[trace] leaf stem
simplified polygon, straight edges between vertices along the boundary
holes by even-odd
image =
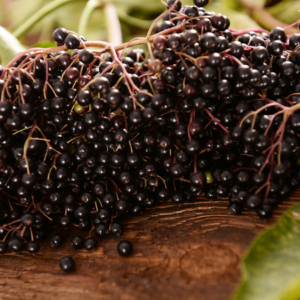
[[[67,4],[71,2],[86,1],[84,0],[54,0],[41,8],[41,9],[34,14],[25,22],[18,28],[13,32],[13,34],[16,38],[20,38],[39,21],[44,17],[56,9],[63,5]]]

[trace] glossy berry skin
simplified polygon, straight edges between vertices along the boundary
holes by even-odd
[[[185,172],[185,170],[184,166],[180,163],[176,163],[174,164],[170,167],[170,171],[169,171],[171,176],[174,178],[179,178],[183,176]]]
[[[66,216],[61,216],[60,219],[60,224],[63,228],[67,228],[71,226],[72,224],[72,217],[69,215],[64,215]]]
[[[98,245],[98,243],[96,239],[92,238],[88,238],[84,240],[84,248],[87,250],[92,252],[96,250]]]
[[[206,18],[201,18],[203,19],[198,20],[196,24],[196,29],[198,32],[200,34],[208,32],[211,32],[212,30],[212,25],[210,19]]]
[[[194,172],[190,174],[190,177],[189,177],[191,185],[195,187],[201,188],[202,187],[206,184],[206,177],[204,173],[205,172],[199,171],[196,173]]]
[[[27,242],[27,251],[30,253],[35,254],[39,252],[40,250],[40,244],[38,242],[34,241],[31,241]]]
[[[184,33],[183,37],[183,41],[188,47],[188,45],[192,45],[196,43],[198,41],[199,37],[199,36],[196,30],[190,29],[192,30],[188,30]]]
[[[193,0],[194,4],[198,7],[205,7],[209,2],[209,0]]]
[[[268,60],[268,52],[266,48],[261,46],[257,47],[257,48],[253,50],[252,54],[252,58],[254,62],[259,63],[263,63],[267,58]]]
[[[251,145],[255,144],[257,141],[259,137],[259,132],[257,130],[253,129],[247,129],[244,133],[243,138],[246,144]]]
[[[286,38],[286,34],[283,28],[279,27],[276,27],[272,29],[270,33],[270,39],[271,41],[278,40],[283,41],[281,42],[286,42],[287,36]]]
[[[181,205],[185,203],[186,201],[186,197],[184,193],[182,192],[173,192],[171,196],[171,200],[173,204],[177,205]]]
[[[296,47],[296,46],[300,45],[300,34],[298,33],[296,33],[292,35],[289,40],[289,44],[292,49],[295,49]]]
[[[78,95],[77,99],[78,103],[82,106],[86,106],[90,104],[91,104],[93,99],[91,94],[90,92],[86,90],[87,91],[80,92]]]
[[[205,50],[209,50],[213,49],[216,45],[217,43],[217,39],[215,35],[213,33],[207,32],[208,33],[204,33],[200,38],[200,46]]]
[[[185,147],[186,152],[190,155],[195,155],[199,153],[201,148],[200,148],[201,146],[199,141],[197,140],[190,140],[186,142]]]
[[[51,246],[55,248],[57,248],[61,246],[62,246],[63,242],[64,242],[64,238],[63,237],[60,233],[55,233],[57,234],[53,234],[50,239]]]
[[[114,237],[120,237],[123,233],[124,229],[122,224],[120,222],[114,221],[113,223],[112,221],[111,228],[111,233],[112,233]]]
[[[212,16],[211,19],[210,18],[213,27],[219,30],[224,30],[228,28],[227,25],[227,23],[225,17],[221,14],[216,14]]]
[[[54,40],[59,44],[63,44],[65,40],[68,35],[68,33],[66,29],[64,28],[58,28],[54,30],[53,35]]]
[[[270,204],[266,203],[267,204],[262,204],[256,211],[258,216],[262,219],[268,219],[272,216],[274,207]]]
[[[94,55],[92,51],[87,49],[85,49],[80,52],[79,57],[80,61],[85,64],[89,64],[93,62],[94,58]]]
[[[8,249],[8,245],[7,242],[0,241],[0,254],[4,254],[7,253]]]
[[[80,40],[77,35],[73,34],[71,34],[67,36],[64,41],[65,45],[68,49],[74,49],[79,48],[80,44]]]
[[[156,36],[153,41],[153,44],[156,50],[161,51],[165,49],[167,45],[167,39],[163,36]]]
[[[8,245],[8,249],[10,253],[15,254],[19,254],[23,251],[25,247],[25,243],[21,239],[17,238],[12,238],[14,239],[9,240]]]
[[[106,236],[108,233],[108,227],[107,225],[103,223],[99,223],[95,228],[95,233],[97,236],[102,237]]]
[[[263,200],[262,199],[260,196],[256,195],[249,195],[247,199],[246,200],[246,204],[249,209],[256,209],[261,205]]]
[[[131,242],[130,241],[122,240],[124,241],[120,241],[117,247],[117,249],[118,253],[122,256],[127,257],[131,255],[133,251],[133,247]]]
[[[62,258],[61,257],[59,264],[60,264],[60,268],[65,272],[70,272],[74,270],[75,268],[75,263],[72,257],[70,256],[66,256]]]
[[[24,226],[31,226],[33,225],[35,221],[35,217],[34,215],[30,213],[28,213],[24,214],[21,218],[21,222],[22,222]]]
[[[228,212],[233,215],[240,215],[242,211],[242,207],[241,203],[237,202],[235,202],[231,203],[228,207]]]
[[[270,54],[275,56],[279,56],[281,55],[283,50],[284,50],[284,46],[283,45],[280,41],[276,40],[275,40],[268,45],[268,50]]]

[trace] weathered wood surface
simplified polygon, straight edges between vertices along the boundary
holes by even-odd
[[[296,201],[298,193],[288,201],[282,203],[272,219],[267,221],[261,220],[252,212],[246,212],[240,216],[232,216],[227,213],[227,201],[209,202],[205,200],[179,207],[169,204],[165,204],[150,210],[138,217],[128,217],[124,222],[126,230],[122,239],[130,239],[134,246],[134,254],[128,258],[119,257],[116,248],[119,239],[109,237],[100,241],[97,251],[88,254],[85,250],[75,251],[70,244],[70,240],[75,231],[66,232],[67,242],[59,249],[51,249],[48,242],[44,242],[39,255],[33,256],[25,252],[19,256],[7,255],[0,257],[0,300],[31,299],[82,300],[95,299],[120,300],[150,299],[175,300],[226,300],[230,298],[241,276],[239,261],[253,239],[259,232],[273,224],[280,214]],[[76,263],[76,270],[70,274],[64,274],[60,269],[58,261],[63,255],[72,255]]]

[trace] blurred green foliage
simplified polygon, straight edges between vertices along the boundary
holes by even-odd
[[[80,34],[84,35],[87,40],[109,40],[108,33],[113,34],[115,24],[110,24],[111,17],[106,15],[105,5],[109,2],[114,4],[120,23],[122,31],[123,41],[128,41],[137,36],[144,36],[152,21],[164,11],[165,7],[160,0],[140,1],[142,0],[36,0],[32,1],[26,0],[0,0],[0,25],[16,36],[23,45],[30,46],[37,45],[41,47],[47,47],[55,45],[52,39],[52,33],[55,28],[62,27]],[[273,17],[275,21],[270,26],[276,24],[276,20],[289,24],[298,20],[300,15],[298,10],[300,7],[300,0],[211,0],[206,9],[227,15],[231,21],[231,27],[238,29],[250,28],[269,25],[261,21],[259,12],[263,11]],[[193,5],[193,0],[182,0],[182,5]],[[0,58],[2,63],[6,62],[10,54],[4,59],[0,48]],[[11,42],[7,41],[6,44],[16,45],[13,36]],[[5,39],[10,35],[5,34]],[[12,54],[17,50],[13,49]]]

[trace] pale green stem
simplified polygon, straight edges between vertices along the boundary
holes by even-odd
[[[38,11],[34,14],[25,22],[18,28],[13,32],[13,34],[16,38],[20,38],[22,36],[30,29],[39,21],[47,15],[53,11],[61,6],[71,2],[85,1],[87,0],[54,0],[43,7]]]

